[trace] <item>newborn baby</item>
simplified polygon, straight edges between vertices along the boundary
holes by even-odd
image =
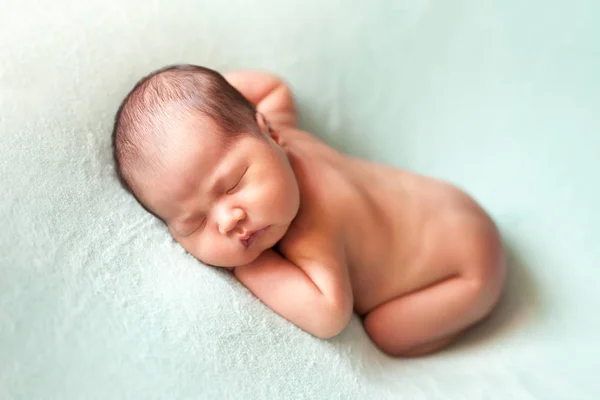
[[[341,154],[313,136],[297,128],[295,108],[290,89],[277,77],[264,72],[244,71],[223,75],[199,66],[185,65],[164,68],[142,79],[125,98],[117,114],[113,134],[114,156],[120,181],[146,210],[164,221],[174,239],[198,260],[215,267],[228,267],[243,285],[275,312],[316,337],[331,338],[347,327],[353,311],[363,318],[365,330],[379,348],[391,356],[415,356],[433,352],[451,343],[457,336],[489,314],[502,294],[506,273],[504,253],[498,229],[483,209],[468,195],[448,183]]]

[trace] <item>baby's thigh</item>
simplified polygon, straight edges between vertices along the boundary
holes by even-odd
[[[428,287],[392,299],[378,306],[366,315],[364,321],[365,329],[377,346],[390,355],[401,356],[422,354],[436,350],[450,343],[460,333],[483,318],[491,309],[493,304],[489,300],[485,292],[485,287],[475,280],[459,275],[444,280]]]

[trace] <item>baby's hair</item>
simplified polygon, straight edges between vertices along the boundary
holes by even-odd
[[[112,134],[113,155],[117,176],[122,186],[130,193],[146,208],[134,191],[132,179],[133,171],[143,165],[156,165],[161,160],[149,159],[146,149],[150,146],[157,146],[169,140],[169,130],[177,121],[195,116],[207,117],[214,122],[219,132],[213,133],[221,135],[227,143],[241,133],[260,133],[255,119],[256,110],[253,104],[242,95],[239,91],[229,84],[221,74],[208,68],[194,65],[171,65],[152,72],[138,81],[122,102],[116,114]]]

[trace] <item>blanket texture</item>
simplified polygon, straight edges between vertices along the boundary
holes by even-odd
[[[0,1],[0,363],[0,399],[599,399],[600,264],[599,215],[600,127],[600,5],[597,1],[435,0],[362,1],[322,0],[210,0],[54,0]],[[164,226],[147,214],[117,185],[111,159],[110,138],[113,116],[121,100],[138,78],[154,69],[173,63],[198,63],[224,72],[240,68],[266,69],[282,75],[294,90],[303,127],[345,152],[448,180],[470,192],[497,220],[511,255],[508,288],[497,313],[445,352],[419,359],[392,359],[379,352],[370,342],[357,316],[337,338],[319,341],[273,313],[228,274],[200,264],[173,242]]]

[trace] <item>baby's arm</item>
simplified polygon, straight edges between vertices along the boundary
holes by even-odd
[[[243,284],[257,297],[271,309],[300,328],[320,338],[329,338],[335,336],[343,330],[348,324],[353,311],[352,292],[346,270],[345,265],[331,259],[327,261],[314,259],[307,259],[299,261],[298,266],[272,250],[266,250],[254,261],[248,265],[235,268],[234,273],[237,279]]]
[[[256,106],[257,111],[264,115],[272,127],[283,126],[296,126],[296,112],[291,90],[283,80],[275,75],[266,72],[245,70],[231,72],[224,74],[225,79],[246,97],[250,101]]]

